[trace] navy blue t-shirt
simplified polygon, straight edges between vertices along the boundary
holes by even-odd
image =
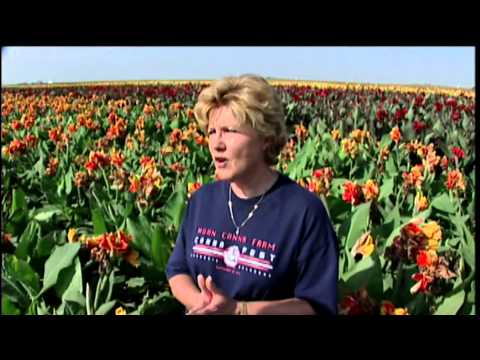
[[[279,300],[296,297],[308,301],[317,313],[336,313],[337,299],[338,253],[337,238],[323,204],[319,198],[300,186],[285,175],[281,173],[276,182],[265,195],[251,219],[241,228],[238,237],[235,233],[236,228],[231,219],[228,206],[229,182],[219,181],[203,186],[193,194],[189,201],[175,247],[167,265],[166,272],[168,278],[178,274],[188,274],[196,281],[197,275],[212,276],[213,281],[226,295],[239,301],[258,301]],[[241,199],[232,191],[233,210],[235,222],[241,224],[260,198]]]

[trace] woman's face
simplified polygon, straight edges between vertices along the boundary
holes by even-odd
[[[214,109],[210,112],[208,129],[209,147],[210,152],[215,165],[216,172],[218,180],[227,180],[232,182],[241,180],[253,173],[264,167],[268,167],[264,158],[264,151],[266,147],[264,139],[250,126],[246,124],[240,125],[238,121],[234,116],[230,108],[226,106],[222,106]]]

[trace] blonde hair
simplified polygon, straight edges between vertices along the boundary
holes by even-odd
[[[260,136],[270,140],[269,145],[265,151],[265,160],[268,165],[275,165],[279,154],[286,143],[288,138],[283,107],[280,97],[275,90],[264,78],[254,75],[244,75],[237,77],[226,77],[213,83],[202,91],[199,96],[198,101],[194,108],[194,114],[197,121],[202,130],[206,133],[208,127],[209,117],[211,110],[223,106],[228,106],[232,111],[236,119],[242,124],[247,124],[257,131]]]

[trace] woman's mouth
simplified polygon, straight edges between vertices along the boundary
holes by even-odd
[[[214,158],[216,168],[225,168],[227,164],[227,159],[222,157],[215,157],[215,160]]]

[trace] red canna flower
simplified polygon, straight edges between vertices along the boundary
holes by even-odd
[[[414,294],[418,292],[424,293],[429,291],[429,286],[433,280],[433,278],[429,276],[422,273],[417,273],[413,275],[412,274],[412,279],[417,282],[410,290],[411,293]]]
[[[361,201],[362,190],[361,186],[358,185],[353,182],[347,181],[343,184],[344,190],[342,197],[343,200],[353,205],[358,205]]]
[[[449,98],[448,100],[447,98],[446,105],[451,107],[453,108],[456,108],[457,106],[457,101],[455,99],[451,98]]]
[[[23,127],[22,123],[17,120],[14,120],[11,125],[11,128],[16,131],[22,129]]]
[[[425,123],[419,120],[414,120],[412,124],[412,126],[414,130],[416,133],[417,134],[421,133],[427,126]]]
[[[378,121],[382,122],[388,115],[387,111],[386,111],[383,109],[378,109],[376,113],[376,117],[377,121]]]
[[[461,117],[459,110],[458,112],[457,110],[453,112],[451,116],[451,117],[454,122],[458,122],[460,119],[460,115]]]
[[[456,158],[460,159],[464,158],[465,154],[463,150],[458,147],[454,147],[453,146],[452,151]]]
[[[436,102],[435,105],[435,111],[437,112],[441,112],[443,108],[443,104],[439,102]]]
[[[400,109],[398,109],[395,114],[395,120],[398,121],[403,120],[407,113],[408,113],[408,109],[404,108]]]
[[[465,191],[465,185],[463,175],[460,171],[457,170],[453,170],[447,173],[447,181],[446,185],[449,190],[459,189],[460,190]]]

